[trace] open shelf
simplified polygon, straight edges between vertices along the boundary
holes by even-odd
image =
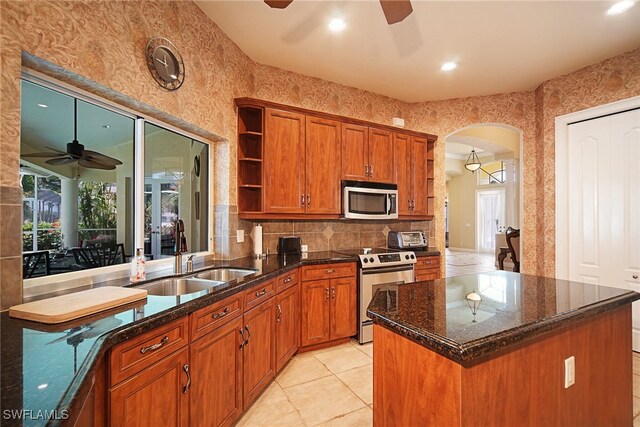
[[[248,162],[262,162],[262,159],[258,158],[239,158],[239,161]]]
[[[257,213],[262,212],[262,188],[259,186],[240,186],[238,193],[238,211],[244,213]]]
[[[263,112],[262,108],[254,107],[241,107],[238,111],[238,133],[241,135],[245,134],[262,135],[263,129]]]
[[[238,191],[238,210],[240,214],[247,213],[262,213],[262,189],[263,175],[262,163],[263,157],[263,109],[258,107],[239,107],[238,112],[238,145],[237,149],[238,163],[237,173]]]

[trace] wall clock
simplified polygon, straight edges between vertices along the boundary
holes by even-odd
[[[181,56],[173,43],[164,37],[153,37],[148,42],[146,48],[146,61],[152,76],[160,86],[171,91],[178,89],[184,83],[185,73],[184,63]]]

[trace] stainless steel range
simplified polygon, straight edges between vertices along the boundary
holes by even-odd
[[[363,250],[345,251],[339,251],[351,255],[356,254],[359,258],[359,269],[358,320],[358,340],[361,344],[373,341],[373,321],[366,315],[366,310],[373,296],[378,289],[387,289],[396,285],[415,281],[414,265],[416,261],[416,257],[413,251],[396,251],[384,248],[373,248],[370,253],[364,254]]]

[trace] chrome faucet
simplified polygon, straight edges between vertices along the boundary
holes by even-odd
[[[174,252],[174,274],[182,274],[182,253],[187,251],[186,238],[184,234],[185,229],[184,224],[182,220],[178,218],[174,223],[174,235],[175,241]]]

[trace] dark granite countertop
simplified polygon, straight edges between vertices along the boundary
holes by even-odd
[[[254,268],[259,272],[247,277],[242,281],[233,281],[228,284],[194,294],[178,296],[148,296],[146,300],[62,324],[50,325],[10,318],[7,311],[0,314],[0,336],[1,364],[0,381],[2,426],[15,425],[34,426],[47,424],[47,420],[38,411],[58,411],[59,418],[63,418],[68,410],[69,421],[77,417],[81,403],[91,387],[90,379],[98,362],[109,347],[158,326],[169,322],[302,265],[319,264],[333,262],[355,262],[355,257],[332,252],[310,252],[305,257],[291,256],[286,258],[271,256],[259,261],[250,257],[226,261],[210,261],[203,265],[202,269],[225,267]],[[6,410],[25,410],[29,419],[11,420],[3,416]],[[119,281],[109,281],[107,285],[124,285],[128,282],[124,279]],[[59,425],[63,420],[49,420],[48,425]],[[102,285],[94,284],[78,290]]]
[[[640,299],[640,294],[629,290],[580,283],[502,271],[467,275],[437,280],[390,286],[376,293],[366,312],[375,323],[394,331],[464,366],[470,366],[510,346],[532,339],[577,320],[592,316]],[[472,292],[477,292],[482,298],[475,319],[465,297]]]

